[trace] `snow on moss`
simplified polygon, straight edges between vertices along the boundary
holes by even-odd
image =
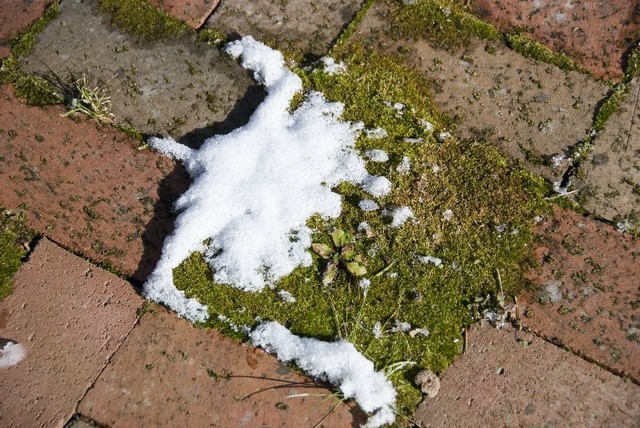
[[[369,428],[375,428],[395,421],[395,414],[393,410],[396,400],[396,393],[391,383],[383,373],[375,371],[373,363],[361,354],[352,343],[342,340],[335,342],[326,342],[310,338],[302,338],[295,335],[279,323],[275,322],[266,322],[259,325],[250,335],[252,342],[268,351],[276,354],[279,360],[286,362],[295,362],[305,373],[330,383],[340,389],[345,398],[353,398],[363,410],[371,415],[364,427]]]
[[[384,177],[367,174],[364,161],[355,150],[354,145],[362,125],[340,120],[344,104],[327,101],[320,92],[311,92],[294,112],[288,111],[294,95],[302,90],[301,79],[286,68],[283,55],[248,36],[227,45],[226,51],[241,62],[242,66],[252,71],[257,82],[265,86],[268,95],[253,114],[247,124],[225,135],[216,135],[206,140],[200,149],[195,150],[167,138],[153,138],[148,142],[155,149],[182,162],[193,179],[193,185],[176,201],[176,208],[180,213],[176,221],[174,233],[165,239],[161,258],[144,286],[144,293],[149,298],[167,305],[182,316],[195,321],[205,321],[208,309],[193,299],[189,299],[174,286],[172,271],[193,252],[201,251],[212,269],[215,282],[228,284],[246,291],[259,291],[301,266],[311,265],[311,231],[305,224],[316,213],[325,218],[337,218],[341,212],[341,197],[330,189],[341,182],[349,182],[360,186],[374,197],[383,196],[391,190],[391,183]]]

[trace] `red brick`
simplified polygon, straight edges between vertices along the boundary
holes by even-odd
[[[316,386],[307,379],[282,366],[270,355],[222,336],[214,330],[198,328],[161,308],[155,306],[152,312],[144,315],[93,387],[79,405],[78,412],[98,422],[112,427],[151,426],[184,426],[311,427],[327,416],[322,425],[328,427],[350,427],[354,421],[351,412],[363,423],[360,412],[342,403],[332,412],[333,407],[340,402],[336,397],[321,397],[313,394],[330,395],[331,391]],[[293,394],[312,394],[306,397],[289,397]]]
[[[0,426],[28,427],[33,426],[63,426],[75,412],[76,405],[91,385],[137,320],[136,311],[142,301],[130,284],[63,250],[50,241],[42,239],[15,277],[13,293],[0,303],[0,317],[4,320],[0,328],[0,337],[20,343],[26,348],[26,357],[15,366],[0,370],[0,391],[4,391],[0,400]]]
[[[572,211],[557,210],[554,216],[543,223],[538,228],[541,245],[536,251],[538,266],[527,275],[533,283],[532,289],[521,298],[521,305],[527,315],[523,320],[525,325],[545,337],[621,374],[640,380],[640,245],[639,241],[616,230],[611,226],[583,216]]]

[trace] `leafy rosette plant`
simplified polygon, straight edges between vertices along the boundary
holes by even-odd
[[[336,229],[331,233],[332,245],[321,243],[312,243],[312,250],[320,257],[328,261],[322,276],[322,284],[327,285],[332,283],[337,275],[339,267],[343,267],[352,277],[359,277],[365,275],[367,272],[365,265],[366,261],[364,257],[356,252],[353,238],[351,234],[340,229]]]

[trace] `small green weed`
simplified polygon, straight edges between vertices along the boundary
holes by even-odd
[[[86,116],[101,124],[112,124],[114,117],[110,111],[111,100],[103,87],[95,86],[90,85],[85,75],[80,78],[75,80],[72,84],[68,86],[67,95],[69,111],[61,116],[69,117],[77,114],[81,114]]]
[[[312,250],[319,256],[328,261],[322,277],[322,284],[329,285],[335,280],[340,266],[346,269],[348,273],[354,277],[360,277],[368,273],[365,266],[366,262],[363,255],[356,252],[351,234],[340,229],[336,229],[331,234],[332,242],[333,246],[323,243],[316,243],[312,244]]]

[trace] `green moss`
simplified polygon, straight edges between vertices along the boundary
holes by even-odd
[[[219,47],[223,45],[227,42],[227,36],[221,31],[217,29],[213,28],[201,28],[197,33],[197,40],[202,43],[213,46],[217,46]]]
[[[526,57],[539,61],[551,64],[565,70],[578,70],[584,72],[586,71],[576,64],[568,57],[561,53],[553,51],[543,44],[523,34],[506,34],[504,37],[507,45],[513,50]]]
[[[356,203],[366,196],[359,188],[345,183],[337,188],[344,200],[341,218],[331,222],[313,217],[308,224],[316,231],[315,242],[330,243],[330,232],[336,228],[350,231],[355,238],[355,252],[366,256],[371,285],[366,294],[347,271],[340,269],[336,278],[329,286],[322,285],[321,276],[327,262],[314,255],[313,266],[299,268],[270,289],[257,293],[242,292],[226,285],[214,284],[210,270],[201,254],[194,254],[173,272],[177,286],[207,305],[211,315],[209,324],[239,338],[245,338],[242,326],[255,327],[257,318],[277,320],[297,334],[330,340],[341,337],[349,340],[380,369],[388,369],[400,362],[415,362],[390,376],[399,394],[399,412],[411,415],[422,395],[410,383],[415,370],[424,367],[441,373],[460,351],[461,329],[473,321],[467,305],[477,297],[495,293],[498,287],[496,272],[500,272],[505,293],[514,294],[522,282],[522,267],[529,253],[532,236],[529,226],[530,219],[543,210],[546,187],[543,181],[507,159],[488,143],[447,138],[442,144],[434,138],[427,122],[434,125],[436,131],[445,129],[446,119],[434,107],[427,80],[395,60],[356,46],[334,50],[334,55],[348,65],[348,72],[331,76],[315,71],[303,76],[307,87],[322,91],[330,99],[345,103],[345,119],[363,121],[369,128],[384,127],[389,135],[381,139],[360,138],[356,145],[359,150],[382,149],[390,154],[390,162],[367,165],[370,172],[388,176],[394,184],[394,190],[378,202],[386,206],[411,206],[415,220],[394,229],[380,212],[362,212]],[[413,327],[428,330],[428,335],[393,332],[396,321],[409,322]],[[404,156],[411,157],[411,172],[400,173],[395,169]],[[425,254],[443,259],[443,268],[418,261]],[[287,290],[298,300],[288,304],[279,297],[277,290]],[[358,226],[363,220],[369,224],[373,233],[358,232]],[[450,208],[454,216],[448,221],[442,213]],[[392,103],[401,103],[405,106],[399,112]],[[406,142],[406,138],[421,139],[422,143]],[[383,334],[375,335],[376,324]]]
[[[185,23],[169,15],[148,3],[142,0],[100,0],[99,5],[101,11],[111,14],[112,20],[112,24],[120,29],[133,35],[140,36],[147,40],[161,40],[181,34],[185,34],[193,32]]]
[[[58,3],[54,3],[46,9],[42,17],[33,23],[29,29],[19,36],[14,39],[10,57],[2,59],[2,65],[0,68],[0,84],[12,84],[14,85],[17,96],[25,98],[28,104],[40,106],[47,105],[64,103],[64,98],[58,89],[47,80],[39,76],[31,75],[24,72],[21,68],[18,59],[23,56],[28,55],[36,43],[38,34],[43,31],[47,24],[59,14],[59,7]]]
[[[59,13],[59,3],[55,2],[44,10],[43,16],[33,23],[28,30],[16,38],[12,43],[12,55],[16,58],[24,56],[30,53],[36,43],[38,34],[43,31],[50,21],[56,17]]]
[[[490,40],[500,40],[500,33],[496,28],[467,12],[455,2],[447,0],[417,0],[411,4],[396,0],[397,7],[393,7],[390,18],[391,36],[415,39],[422,38],[427,40],[437,48],[451,49],[464,46],[474,38]]]
[[[340,48],[344,46],[344,45],[357,30],[360,24],[366,15],[368,11],[373,4],[375,0],[365,0],[362,6],[348,25],[346,26],[337,39],[332,48],[332,51]]]
[[[25,224],[25,219],[23,215],[15,213],[0,207],[0,301],[11,293],[12,288],[13,276],[20,266],[22,258],[27,254],[24,244],[28,244],[32,239],[34,234]]]

